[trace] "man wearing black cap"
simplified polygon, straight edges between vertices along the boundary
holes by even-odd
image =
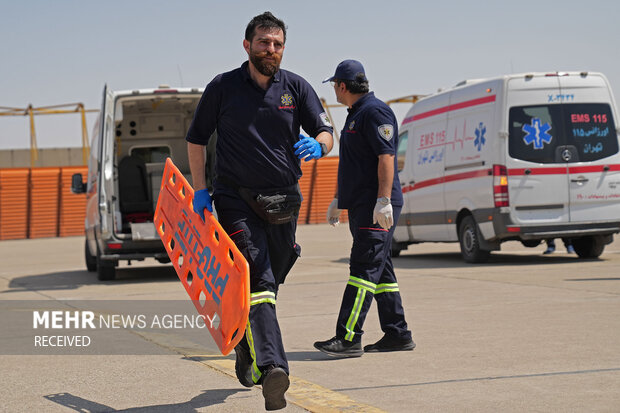
[[[415,344],[406,323],[399,290],[390,255],[394,223],[398,221],[403,202],[397,170],[398,131],[396,118],[392,110],[369,91],[368,83],[362,63],[354,60],[345,60],[338,65],[334,75],[323,82],[333,82],[337,101],[347,106],[349,112],[341,135],[337,198],[333,200],[328,209],[327,220],[333,226],[338,225],[341,209],[348,209],[349,225],[353,238],[350,260],[350,275],[344,294],[337,322],[336,336],[329,340],[314,342],[315,348],[331,356],[344,357],[359,357],[365,352],[376,352],[413,350]],[[379,317],[384,336],[376,343],[361,348],[362,326],[374,296],[377,302]]]
[[[298,181],[301,176],[300,159],[307,161],[324,156],[332,148],[332,127],[315,92],[307,81],[292,72],[280,69],[286,38],[286,24],[268,11],[253,18],[247,26],[243,45],[249,57],[240,68],[218,75],[208,84],[198,105],[187,135],[189,160],[195,192],[193,203],[194,211],[204,219],[204,209],[212,211],[212,202],[205,180],[205,149],[215,129],[217,133],[214,191],[213,196],[218,213],[218,220],[247,260],[250,268],[250,310],[244,338],[236,347],[236,375],[241,384],[248,388],[261,383],[267,411],[286,407],[285,393],[289,386],[289,369],[276,314],[276,296],[280,285],[300,254],[300,248],[295,239],[296,224],[301,198]],[[299,139],[300,127],[312,136]]]

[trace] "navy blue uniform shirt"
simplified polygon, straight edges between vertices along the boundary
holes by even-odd
[[[274,75],[268,90],[263,90],[250,78],[247,60],[240,68],[216,76],[207,86],[198,105],[187,135],[186,140],[195,144],[206,145],[213,131],[217,129],[216,160],[216,176],[226,176],[241,186],[258,189],[283,187],[295,184],[302,175],[299,160],[295,154],[293,146],[299,139],[300,127],[313,137],[324,131],[332,133],[332,127],[314,90],[303,78],[291,72],[281,69]]]
[[[398,127],[395,115],[388,105],[375,97],[372,91],[358,99],[350,109],[340,139],[340,157],[338,171],[338,207],[342,209],[348,209],[364,203],[376,203],[378,188],[378,156],[384,154],[394,155],[394,176],[391,195],[391,203],[395,206],[403,206],[403,199],[397,169]]]

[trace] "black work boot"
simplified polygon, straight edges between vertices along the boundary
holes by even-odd
[[[338,357],[359,357],[363,355],[363,351],[361,347],[361,343],[354,343],[334,336],[332,339],[325,341],[318,341],[313,344],[315,348],[331,356]]]
[[[380,352],[403,351],[409,351],[413,350],[416,346],[412,339],[408,338],[407,339],[397,338],[385,334],[380,340],[373,344],[368,345],[364,347],[364,352]]]
[[[252,379],[252,374],[251,369],[253,361],[252,357],[248,349],[241,345],[243,344],[238,344],[234,349],[236,354],[236,358],[235,367],[236,376],[241,384],[246,387],[253,387],[254,383]]]
[[[290,383],[288,375],[283,368],[275,366],[271,366],[263,372],[262,379],[262,391],[265,401],[265,410],[276,410],[283,409],[287,405],[286,400],[284,395],[288,388]]]

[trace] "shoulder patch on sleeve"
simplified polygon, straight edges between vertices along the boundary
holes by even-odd
[[[393,125],[389,124],[384,124],[379,126],[378,127],[378,131],[381,137],[385,139],[386,141],[390,141],[393,137],[394,128]]]
[[[327,112],[321,112],[319,116],[325,126],[332,127],[331,121],[330,120],[326,113]]]

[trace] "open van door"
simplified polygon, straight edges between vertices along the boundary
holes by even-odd
[[[98,221],[98,227],[95,228],[95,234],[98,247],[97,247],[95,256],[97,271],[99,280],[113,280],[115,277],[115,267],[118,262],[101,259],[101,255],[105,252],[105,247],[104,240],[109,239],[113,232],[114,221],[113,206],[109,200],[111,199],[110,195],[114,192],[114,125],[114,98],[111,92],[105,84],[103,93],[102,106],[99,121],[99,135],[97,176],[98,194],[97,207]]]
[[[564,159],[566,146],[563,135],[563,122],[561,105],[554,101],[561,93],[557,76],[526,76],[508,80],[507,106],[509,110],[508,117],[508,154],[506,160],[511,220],[515,225],[548,225],[569,223],[569,201],[568,162]]]
[[[113,97],[111,92],[105,84],[104,89],[102,103],[102,109],[100,113],[98,157],[99,162],[98,169],[98,184],[99,188],[98,207],[100,228],[97,234],[107,239],[113,228],[113,218],[111,212],[111,205],[106,201],[109,200],[108,193],[112,192],[114,170],[113,169],[113,145],[114,139],[111,139],[107,136],[114,133],[114,124]]]

